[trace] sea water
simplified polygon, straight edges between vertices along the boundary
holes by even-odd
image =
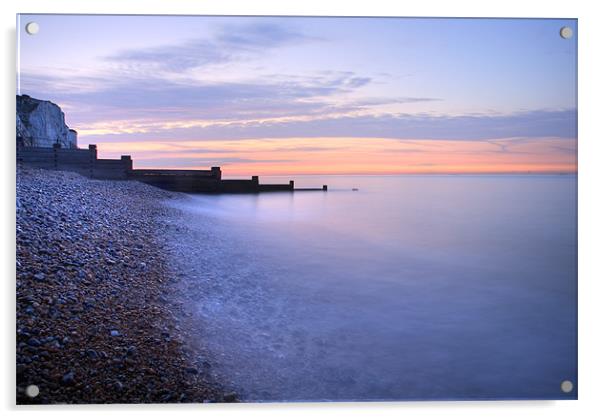
[[[301,176],[260,179],[264,183],[296,181],[296,187],[329,185],[328,192],[267,193],[254,195],[196,195],[169,203],[183,212],[180,222],[189,234],[171,239],[180,254],[176,262],[189,273],[186,279],[194,289],[195,333],[211,355],[213,374],[247,401],[479,399],[576,398],[577,236],[576,175],[410,175],[406,176]],[[575,386],[569,394],[560,391],[562,381],[571,380]]]

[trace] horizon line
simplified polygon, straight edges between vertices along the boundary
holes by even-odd
[[[391,173],[314,173],[310,174],[306,173],[290,174],[292,173],[280,174],[262,174],[256,175],[261,177],[274,177],[297,176],[417,176],[432,175],[439,176],[444,175],[448,176],[455,175],[535,175],[549,176],[566,175],[578,175],[578,171],[548,171],[544,172],[540,171],[530,171],[524,172],[519,172],[413,172]],[[222,178],[234,178],[244,176],[248,176],[241,174],[231,174],[233,175],[224,174]],[[194,171],[198,169],[190,169]],[[256,176],[254,175],[247,175],[250,176]]]

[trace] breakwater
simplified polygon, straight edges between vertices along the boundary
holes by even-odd
[[[135,169],[133,167],[133,161],[130,155],[123,155],[118,159],[98,159],[96,145],[89,145],[87,149],[73,148],[63,148],[58,143],[51,147],[17,147],[17,162],[33,167],[50,170],[72,171],[93,179],[114,180],[135,180],[167,190],[191,193],[248,193],[271,192],[316,191],[327,191],[326,184],[321,187],[296,189],[293,180],[283,184],[261,184],[257,175],[247,179],[223,179],[221,169],[218,165],[206,170]]]

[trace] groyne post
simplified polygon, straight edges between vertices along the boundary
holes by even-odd
[[[61,144],[57,142],[58,143],[53,143],[53,148],[52,146],[53,152],[53,166],[54,170],[58,170],[58,153],[61,147]]]
[[[328,190],[328,186],[327,185],[323,185],[322,188],[323,191],[327,191]]]
[[[218,166],[214,166],[216,167],[211,167],[211,172],[213,177],[218,180],[221,180],[222,175],[221,170],[222,169]]]
[[[96,160],[97,158],[97,146],[94,144],[90,144],[88,147],[89,153],[90,151],[90,156],[91,160]]]
[[[294,189],[294,180],[290,180],[289,183],[289,187],[292,192]]]
[[[88,146],[89,156],[89,175],[92,179],[94,176],[94,171],[95,165],[97,158],[97,147],[95,144],[91,144]]]
[[[121,158],[121,160],[124,166],[124,170],[129,171],[131,171],[133,168],[133,163],[130,155],[122,155]]]

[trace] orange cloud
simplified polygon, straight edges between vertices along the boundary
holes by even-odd
[[[381,138],[289,138],[285,139],[261,139],[230,141],[179,141],[104,143],[97,143],[102,157],[117,157],[121,154],[131,154],[137,168],[185,168],[194,169],[217,165],[222,166],[225,175],[240,175],[351,174],[453,173],[513,173],[534,172],[539,173],[576,171],[576,140],[560,138],[531,138],[527,139],[511,138],[483,141],[435,140],[404,140]]]

